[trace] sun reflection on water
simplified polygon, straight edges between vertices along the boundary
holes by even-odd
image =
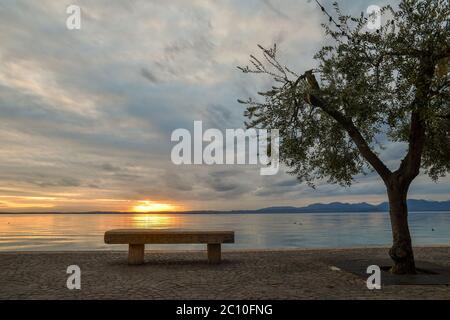
[[[168,214],[136,214],[132,216],[132,226],[138,228],[160,228],[158,229],[173,228],[179,226],[181,221],[179,216],[175,216]]]

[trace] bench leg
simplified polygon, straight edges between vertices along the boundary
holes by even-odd
[[[213,264],[217,264],[221,262],[221,243],[217,244],[213,243],[215,244],[207,244],[208,258],[209,263]]]
[[[143,264],[144,262],[144,253],[145,245],[143,244],[129,244],[128,260],[128,264],[131,265],[136,265]]]

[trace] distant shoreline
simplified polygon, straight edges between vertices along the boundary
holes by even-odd
[[[208,212],[204,211],[196,212],[170,212],[164,211],[166,212],[0,212],[0,215],[118,215],[122,214],[137,215],[150,215],[173,214],[196,215],[226,214],[232,215],[237,214],[261,215],[280,214],[311,214],[316,213],[320,214],[324,213],[337,214],[371,214],[375,213],[384,214],[388,214],[390,211],[314,211],[292,212],[256,212],[234,211],[220,211]],[[417,211],[409,211],[409,213],[449,213],[450,215],[450,210],[421,210]]]
[[[61,212],[54,211],[50,212],[0,212],[0,214],[278,214],[315,213],[362,213],[389,212],[389,204],[385,202],[375,205],[364,202],[360,203],[351,203],[334,202],[326,204],[316,203],[304,207],[282,206],[275,206],[258,209],[248,210],[249,209],[239,210],[200,210],[178,211],[142,212],[114,211]],[[450,212],[450,200],[444,201],[437,201],[413,199],[409,199],[407,203],[410,212]]]

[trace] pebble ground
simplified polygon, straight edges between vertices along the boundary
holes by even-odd
[[[359,248],[361,249],[303,250],[223,251],[223,262],[219,265],[208,265],[205,252],[194,252],[146,251],[145,258],[146,264],[139,266],[127,266],[127,252],[107,251],[73,252],[0,252],[0,299],[445,299],[450,300],[450,287],[445,285],[386,285],[380,290],[368,290],[365,280],[351,273],[332,269],[330,261],[334,259],[360,259],[370,257],[374,259],[387,259],[387,248]],[[450,267],[450,247],[415,248],[416,260],[431,262],[443,266]],[[74,264],[81,268],[81,290],[69,290],[66,286],[67,277],[66,268]]]

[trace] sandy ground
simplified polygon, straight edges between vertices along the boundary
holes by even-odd
[[[365,280],[349,272],[331,270],[332,260],[371,259],[387,259],[387,248],[361,248],[355,249],[299,250],[224,251],[222,265],[208,265],[205,252],[176,252],[146,251],[146,264],[139,266],[127,266],[127,252],[91,251],[87,252],[0,252],[0,299],[446,299],[450,299],[450,287],[445,285],[383,285],[382,290],[368,290]],[[441,266],[450,267],[450,247],[415,248],[416,260],[431,262]],[[66,288],[67,266],[77,264],[81,269],[81,290],[70,290]]]

